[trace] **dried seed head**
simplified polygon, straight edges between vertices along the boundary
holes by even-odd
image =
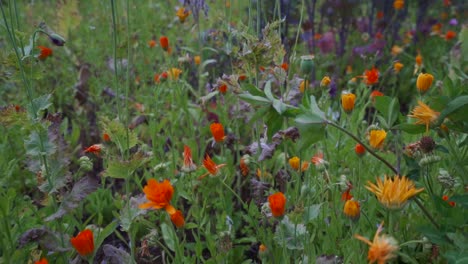
[[[430,153],[434,150],[436,145],[434,140],[429,136],[423,136],[420,140],[420,149],[421,149],[423,153]]]

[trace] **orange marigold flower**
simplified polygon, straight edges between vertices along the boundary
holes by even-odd
[[[301,171],[303,172],[307,170],[309,168],[310,164],[309,162],[305,161],[302,162]]]
[[[48,264],[48,260],[47,259],[43,257],[44,258],[42,258],[34,263],[35,264]]]
[[[169,51],[169,41],[167,37],[165,36],[161,36],[160,39],[160,44],[163,49],[163,50],[168,51]]]
[[[371,130],[369,134],[369,144],[374,148],[380,148],[382,147],[387,134],[385,131],[386,130],[379,129],[381,130]]]
[[[149,40],[148,42],[148,46],[151,48],[155,47],[156,45],[156,41],[152,39],[153,40]]]
[[[320,83],[320,86],[323,87],[328,87],[330,85],[331,81],[330,77],[328,76],[324,76]]]
[[[44,60],[48,57],[53,55],[53,50],[47,47],[43,46],[38,46],[38,49],[40,49],[40,55],[39,53],[38,57],[40,60]]]
[[[244,74],[240,74],[238,78],[239,81],[245,81],[247,78],[248,77]]]
[[[452,201],[449,201],[448,203],[451,207],[455,207],[456,206],[456,202]]]
[[[288,71],[289,66],[288,63],[284,62],[286,63],[282,63],[281,66],[281,68],[285,70],[286,71]]]
[[[374,102],[375,98],[375,97],[382,96],[383,96],[385,95],[381,92],[377,90],[373,90],[370,95],[371,100],[373,100]]]
[[[417,88],[421,93],[425,93],[431,86],[434,79],[434,76],[428,73],[420,73],[418,76],[416,84]]]
[[[195,170],[196,168],[196,166],[193,161],[192,157],[192,153],[190,147],[186,145],[184,145],[184,150],[183,154],[184,160],[184,164],[182,167],[182,171],[186,172],[190,172]]]
[[[327,162],[323,159],[324,157],[323,153],[319,152],[321,153],[318,153],[312,157],[311,162],[316,166],[321,165],[326,163]]]
[[[295,156],[293,157],[288,160],[288,162],[291,167],[292,168],[297,171],[298,170],[300,165],[300,161],[299,157]]]
[[[400,10],[404,8],[404,0],[395,0],[393,4],[394,9],[396,10]]]
[[[307,80],[303,80],[300,82],[299,89],[301,93],[304,93],[305,89],[309,86],[309,81]]]
[[[269,205],[269,206],[274,217],[279,217],[283,215],[284,215],[285,211],[286,198],[282,192],[278,192],[274,194],[273,194],[268,197]]]
[[[94,240],[93,233],[90,229],[86,229],[82,231],[76,236],[71,238],[70,241],[72,245],[81,256],[87,256],[93,253],[94,249]]]
[[[397,176],[391,178],[386,175],[383,182],[380,178],[377,178],[377,184],[374,184],[369,181],[367,186],[364,187],[373,193],[374,193],[381,204],[387,208],[392,209],[399,209],[406,205],[407,201],[411,198],[424,190],[424,188],[416,189],[413,181],[404,176],[395,175]]]
[[[393,237],[384,235],[380,236],[380,234],[383,229],[383,222],[378,228],[373,240],[372,242],[366,238],[356,234],[354,237],[364,242],[370,246],[368,253],[368,258],[370,264],[376,262],[379,264],[385,264],[389,260],[395,257],[394,252],[398,250],[397,241]]]
[[[349,192],[351,192],[352,186],[350,187],[345,191],[342,193],[341,200],[343,201],[347,201],[353,198],[353,195]]]
[[[418,106],[416,106],[408,117],[412,117],[413,118],[418,119],[415,124],[425,124],[426,126],[426,132],[428,131],[429,127],[429,125],[435,121],[439,117],[440,113],[433,110],[427,105],[421,101],[418,101]]]
[[[393,68],[396,73],[399,73],[404,66],[403,64],[397,61],[397,63],[396,61],[393,65]]]
[[[96,155],[99,155],[102,149],[102,145],[100,144],[95,144],[90,146],[83,151],[86,153],[92,153]]]
[[[366,85],[372,85],[377,83],[378,81],[379,76],[379,72],[377,68],[374,67],[370,70],[366,70],[364,74],[365,78]]]
[[[457,35],[457,33],[453,31],[447,31],[446,35],[445,36],[445,40],[449,41],[450,40],[456,37]]]
[[[364,155],[366,151],[366,150],[363,145],[362,145],[358,143],[357,143],[355,147],[355,153],[360,157]]]
[[[176,210],[174,213],[170,214],[170,218],[173,224],[178,228],[180,228],[184,226],[185,222],[184,216],[180,210]]]
[[[266,252],[267,251],[267,247],[263,244],[260,244],[259,247],[259,252],[262,253]]]
[[[341,101],[343,109],[346,113],[350,113],[354,108],[355,103],[356,95],[352,93],[343,93],[341,96]]]
[[[224,94],[228,91],[227,90],[228,87],[226,83],[222,82],[218,87],[219,92],[223,94]]]
[[[195,56],[194,57],[194,62],[196,65],[200,65],[201,61],[201,56],[197,56],[199,55]]]
[[[221,164],[217,165],[210,157],[209,155],[206,155],[204,160],[203,161],[203,165],[208,171],[209,172],[203,175],[198,178],[200,180],[207,176],[209,174],[212,176],[217,176],[220,168],[224,167],[227,164]]]
[[[167,80],[168,76],[168,73],[166,72],[164,72],[160,74],[155,74],[154,77],[154,81],[157,83]]]
[[[178,17],[180,22],[183,23],[185,22],[186,18],[190,15],[190,11],[185,9],[185,8],[182,7],[178,9],[176,13],[177,17]]]
[[[415,56],[415,61],[416,65],[420,67],[421,66],[423,62],[423,58],[421,54],[420,55],[420,51],[418,51],[418,53],[416,57]]]
[[[343,212],[345,215],[353,220],[355,220],[359,219],[360,215],[360,207],[359,202],[356,201],[352,199],[350,199],[346,201],[346,202],[343,209]]]
[[[139,205],[139,209],[148,209],[150,208],[155,209],[159,209],[164,208],[169,205],[173,195],[174,191],[173,187],[168,179],[160,183],[154,179],[149,179],[146,186],[143,189],[144,194],[145,192],[146,198],[150,201]]]
[[[225,138],[224,129],[222,124],[218,123],[212,123],[210,126],[210,130],[215,141],[218,142],[222,142]]]
[[[403,48],[399,47],[401,46],[395,45],[393,46],[392,46],[391,50],[391,54],[394,56],[396,56],[402,53],[403,52]]]
[[[103,141],[107,142],[111,141],[111,139],[108,133],[103,133]]]

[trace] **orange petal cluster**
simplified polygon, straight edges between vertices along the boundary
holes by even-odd
[[[86,229],[80,232],[79,232],[77,236],[70,238],[70,242],[72,245],[81,256],[87,256],[93,253],[94,249],[94,238],[93,233],[90,229]]]

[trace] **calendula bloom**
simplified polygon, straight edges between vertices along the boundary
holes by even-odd
[[[330,77],[328,76],[324,76],[320,83],[320,86],[323,87],[328,87],[330,85],[331,81]]]
[[[418,101],[418,106],[415,107],[412,111],[410,115],[408,115],[409,117],[417,119],[416,123],[414,124],[425,124],[426,126],[426,132],[428,131],[429,127],[429,125],[435,121],[439,117],[440,113],[433,110],[427,105],[421,101]]]
[[[167,72],[170,79],[173,80],[178,80],[180,75],[182,72],[182,70],[178,68],[172,68]]]
[[[288,71],[289,66],[288,63],[282,63],[281,66],[282,69],[286,71]]]
[[[210,130],[215,141],[218,142],[222,142],[225,138],[224,129],[222,124],[218,123],[212,123],[210,126]]]
[[[301,171],[303,172],[307,170],[309,168],[310,164],[309,162],[305,161],[302,162]]]
[[[167,179],[160,183],[154,179],[149,179],[146,186],[143,189],[144,194],[145,192],[146,198],[150,201],[139,205],[139,209],[150,209],[148,208],[157,209],[161,209],[169,206],[174,192],[173,186],[171,184]]]
[[[346,113],[350,113],[354,108],[355,103],[356,95],[352,93],[343,93],[341,96],[341,101],[343,109]]]
[[[84,150],[85,153],[92,153],[96,155],[99,155],[102,149],[102,145],[100,144],[96,144],[92,145]]]
[[[259,252],[262,253],[266,252],[267,251],[267,247],[263,244],[260,244],[259,247]]]
[[[154,78],[155,83],[157,83],[161,82],[166,81],[168,77],[168,73],[166,72],[164,72],[160,74],[156,74],[155,73]]]
[[[224,94],[228,91],[227,90],[228,87],[226,83],[222,82],[223,83],[219,84],[218,89],[220,93]]]
[[[346,74],[351,74],[353,71],[353,69],[351,65],[347,65],[346,70]]]
[[[374,101],[375,101],[375,97],[382,96],[383,96],[385,95],[381,92],[377,90],[373,90],[370,95],[371,100]]]
[[[424,190],[424,188],[416,189],[413,181],[404,176],[397,175],[392,178],[385,176],[384,181],[377,177],[377,185],[376,185],[368,181],[368,185],[364,187],[373,193],[374,193],[381,204],[386,207],[390,209],[399,209],[406,205],[407,201],[411,198]]]
[[[418,53],[416,57],[415,58],[415,64],[419,67],[421,67],[423,62],[423,58],[422,55],[421,55],[419,50],[418,49]]]
[[[280,216],[284,215],[285,211],[286,198],[282,192],[278,192],[274,194],[273,194],[268,197],[269,205],[270,208],[273,216],[276,217],[282,217]]]
[[[303,80],[300,82],[299,89],[301,93],[304,93],[305,89],[309,86],[309,81],[307,80]]]
[[[53,50],[47,47],[43,46],[38,46],[38,49],[40,49],[40,55],[39,53],[38,57],[40,60],[44,60],[48,57],[53,55]]]
[[[383,222],[378,228],[373,240],[372,242],[366,238],[356,234],[354,237],[364,242],[370,246],[368,253],[368,257],[369,263],[373,263],[377,262],[379,264],[385,264],[389,260],[395,257],[394,252],[398,250],[398,246],[397,242],[393,237],[384,235],[380,236],[380,234],[383,229]]]
[[[378,82],[379,74],[379,70],[374,67],[370,70],[366,70],[364,74],[364,78],[365,78],[366,85],[372,85],[377,83]]]
[[[217,176],[219,172],[219,169],[225,166],[227,164],[221,164],[217,165],[210,157],[209,155],[206,155],[204,160],[203,161],[203,165],[208,171],[209,172],[203,175],[198,178],[200,180],[207,176],[209,174],[212,176]]]
[[[387,134],[385,131],[386,130],[379,129],[381,130],[371,130],[369,134],[369,144],[374,148],[380,148],[382,147]]]
[[[185,22],[186,18],[190,15],[190,11],[185,9],[185,8],[182,7],[178,9],[176,13],[177,17],[178,17],[180,22],[183,23]]]
[[[111,139],[108,133],[103,133],[103,136],[102,137],[104,142],[108,142],[112,140]]]
[[[42,258],[34,263],[35,264],[48,264],[48,260],[47,259],[43,257],[44,258]]]
[[[358,143],[357,143],[355,147],[355,153],[360,157],[364,155],[366,151],[366,150],[363,145],[362,145]]]
[[[395,73],[399,73],[404,66],[403,64],[397,61],[397,63],[396,61],[393,65],[393,68],[395,72]]]
[[[445,36],[445,40],[448,41],[456,37],[457,35],[457,33],[453,31],[447,31],[446,35]]]
[[[392,45],[391,52],[392,56],[396,56],[402,53],[403,52],[403,48],[402,48],[399,46],[398,45],[394,45],[393,47]]]
[[[186,145],[184,145],[184,150],[183,154],[184,160],[184,164],[182,167],[182,171],[186,172],[190,172],[195,170],[197,166],[194,163],[192,159],[192,153],[190,147],[189,147]]]
[[[348,217],[353,220],[355,220],[359,219],[360,215],[360,207],[359,202],[356,201],[352,199],[346,201],[343,209],[343,213]]]
[[[319,152],[321,153],[318,153],[312,157],[311,162],[316,166],[317,166],[327,163],[323,158],[324,158],[324,157],[323,153]]]
[[[300,161],[299,157],[295,156],[293,157],[288,160],[289,164],[291,167],[292,168],[297,171],[298,170],[300,165]]]
[[[351,195],[351,191],[353,187],[353,185],[349,182],[347,182],[348,188],[342,193],[341,200],[343,201],[347,201],[352,199],[353,197],[352,193]]]
[[[93,253],[94,249],[94,240],[93,233],[90,229],[86,229],[82,231],[76,236],[71,238],[70,241],[72,245],[81,256],[87,256]]]
[[[396,10],[400,10],[404,8],[404,0],[395,0],[393,4],[394,9]]]
[[[177,210],[174,214],[170,215],[171,220],[174,225],[178,228],[180,228],[184,226],[185,222],[184,216],[180,210]]]
[[[162,50],[169,51],[169,41],[167,37],[165,36],[161,36],[160,39],[160,46],[164,49]]]
[[[201,56],[197,56],[199,55],[195,56],[194,57],[194,62],[196,65],[200,65],[201,61]]]
[[[149,40],[148,43],[148,47],[152,48],[156,46],[156,41],[152,39],[153,40]]]
[[[417,88],[421,93],[425,93],[431,86],[434,79],[433,75],[432,75],[428,73],[420,73],[418,76],[416,84]]]

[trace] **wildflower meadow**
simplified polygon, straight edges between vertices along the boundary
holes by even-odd
[[[29,0],[0,0],[0,264],[86,263],[310,263],[327,264],[350,263],[468,263],[468,4],[462,0],[157,0],[141,1],[119,0]]]

